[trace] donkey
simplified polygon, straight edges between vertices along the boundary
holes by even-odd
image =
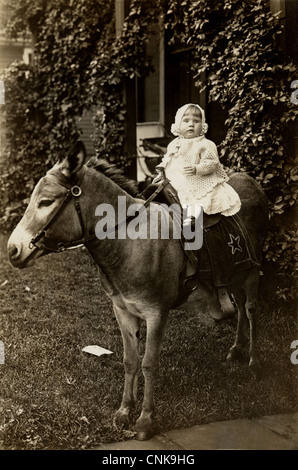
[[[23,217],[10,236],[8,243],[8,255],[13,266],[19,268],[30,266],[40,257],[53,252],[58,252],[71,247],[85,246],[99,267],[102,285],[107,296],[112,300],[114,312],[122,334],[125,377],[123,395],[121,405],[114,418],[114,424],[121,428],[129,422],[129,416],[136,399],[138,371],[141,363],[142,372],[144,376],[144,393],[141,413],[135,424],[136,438],[140,440],[149,439],[154,433],[152,414],[154,409],[153,397],[161,349],[169,312],[176,302],[183,274],[189,261],[178,238],[163,239],[107,237],[100,239],[95,235],[96,209],[100,204],[110,204],[115,210],[116,220],[122,219],[117,204],[119,196],[124,197],[128,208],[134,204],[144,205],[144,199],[138,197],[137,185],[133,184],[108,164],[94,165],[84,164],[85,154],[81,146],[77,146],[67,155],[62,157],[36,185]],[[238,359],[245,346],[249,341],[249,367],[255,376],[261,376],[261,365],[258,357],[256,328],[260,267],[256,265],[239,273],[233,279],[229,288],[238,309],[238,323],[235,341],[228,354],[228,359]],[[240,195],[242,203],[240,217],[249,235],[256,254],[261,257],[264,226],[268,217],[266,199],[257,183],[245,173],[237,173],[230,178],[230,183]],[[146,322],[146,344],[142,362],[139,353],[139,330],[141,321]],[[161,211],[157,204],[150,204],[150,212]],[[189,300],[196,301],[197,289],[190,294]]]

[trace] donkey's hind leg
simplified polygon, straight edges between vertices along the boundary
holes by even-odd
[[[260,379],[262,375],[262,367],[259,359],[257,343],[257,327],[259,310],[258,301],[258,293],[260,272],[257,268],[252,270],[245,283],[246,299],[245,308],[247,317],[249,321],[250,331],[249,358],[250,356],[249,366],[251,371],[256,378]]]
[[[259,277],[259,272],[257,268],[250,271],[250,272],[246,279],[243,282],[242,287],[234,291],[233,294],[238,310],[238,320],[236,337],[234,345],[231,348],[227,357],[228,360],[243,358],[243,350],[249,339],[249,367],[254,376],[258,379],[262,376],[262,368],[258,357],[257,340],[258,293]]]
[[[137,387],[139,366],[140,362],[139,353],[139,336],[140,320],[125,309],[121,309],[114,306],[114,311],[121,331],[123,342],[123,360],[125,372],[125,380],[121,406],[114,416],[114,426],[121,429],[126,425],[129,425],[129,415],[136,401],[137,395]]]
[[[241,289],[239,289],[233,293],[234,300],[237,306],[238,314],[237,330],[236,333],[235,341],[232,347],[231,347],[227,356],[227,360],[242,360],[244,357],[244,348],[248,342],[249,338],[249,323],[248,318],[246,314],[245,303],[246,299],[245,294]]]

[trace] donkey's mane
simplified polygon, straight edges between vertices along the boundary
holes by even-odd
[[[128,178],[124,175],[123,170],[116,165],[117,164],[112,164],[103,159],[95,158],[97,157],[93,157],[87,162],[87,166],[92,168],[99,172],[101,172],[117,184],[129,194],[134,197],[140,197],[139,189],[137,182]]]

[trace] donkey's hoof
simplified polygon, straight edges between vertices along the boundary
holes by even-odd
[[[232,346],[229,351],[227,358],[228,361],[244,361],[244,352],[240,348],[236,346]]]
[[[152,429],[151,430],[141,431],[137,431],[135,438],[136,440],[143,441],[148,440],[154,436],[154,433]]]
[[[126,428],[129,428],[130,426],[129,414],[125,414],[119,411],[118,411],[114,414],[113,423],[114,429],[115,427],[117,431],[121,431]]]
[[[249,364],[249,368],[256,380],[260,380],[262,378],[263,374],[263,369],[259,361],[254,360],[250,360]]]
[[[136,432],[136,437],[134,437],[138,440],[142,440],[142,441],[150,439],[154,434],[152,423],[152,420],[148,418],[142,418],[138,420],[137,420],[135,428]]]

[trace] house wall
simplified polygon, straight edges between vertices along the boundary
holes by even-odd
[[[0,44],[0,71],[3,71],[3,69],[9,66],[13,61],[22,59],[24,47],[21,45],[17,45],[3,44],[4,43]]]

